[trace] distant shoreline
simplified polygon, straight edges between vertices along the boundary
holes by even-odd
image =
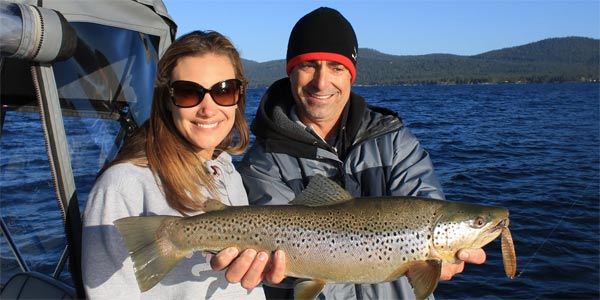
[[[587,80],[583,81],[571,81],[549,82],[489,82],[467,83],[416,83],[406,84],[384,85],[379,85],[375,84],[371,85],[357,84],[353,84],[353,87],[377,87],[400,86],[427,86],[438,85],[442,86],[447,85],[509,85],[514,84],[514,85],[537,84],[575,84],[582,83],[580,84],[596,83],[600,83],[600,80]]]
[[[520,46],[491,51],[473,56],[465,56],[446,54],[438,54],[402,56],[385,54],[372,49],[364,48],[359,49],[359,60],[357,64],[357,74],[356,86],[430,85],[470,84],[539,83],[583,82],[600,82],[600,39],[577,37],[567,37],[565,38],[552,38]],[[268,86],[276,80],[286,76],[284,70],[285,60],[278,60],[261,63],[253,61],[243,60],[250,87]]]

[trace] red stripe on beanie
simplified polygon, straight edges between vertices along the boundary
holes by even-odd
[[[350,71],[351,77],[351,83],[355,82],[356,74],[356,70],[355,66],[351,60],[347,57],[343,55],[335,53],[325,52],[310,52],[312,53],[307,53],[296,56],[287,62],[286,70],[288,77],[294,67],[298,64],[305,61],[318,60],[325,60],[334,61],[339,63],[343,65]]]

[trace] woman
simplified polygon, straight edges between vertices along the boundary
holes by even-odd
[[[244,115],[245,103],[245,78],[239,54],[230,41],[219,33],[195,31],[180,37],[171,45],[159,62],[150,119],[130,138],[115,160],[103,169],[88,198],[84,215],[82,264],[85,289],[89,299],[233,299],[242,297],[246,299],[264,299],[262,288],[247,290],[240,285],[228,283],[223,272],[215,272],[211,268],[206,255],[198,252],[181,262],[155,287],[143,293],[138,288],[131,259],[113,223],[117,219],[129,216],[152,215],[192,215],[202,213],[207,198],[217,199],[228,205],[247,205],[247,197],[240,177],[233,166],[230,154],[241,154],[249,145],[249,133]]]

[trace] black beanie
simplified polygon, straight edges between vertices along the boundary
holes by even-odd
[[[301,62],[311,60],[328,60],[335,61],[345,66],[350,72],[352,77],[351,81],[354,82],[356,75],[356,64],[358,45],[355,33],[350,23],[336,10],[325,7],[321,7],[311,12],[300,19],[295,25],[291,32],[288,44],[286,72],[289,75],[294,66]]]

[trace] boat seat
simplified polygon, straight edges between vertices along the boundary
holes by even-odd
[[[27,272],[25,273],[18,273],[9,279],[0,292],[0,299],[4,300],[13,299],[76,299],[76,290],[59,280],[50,276],[36,272]]]

